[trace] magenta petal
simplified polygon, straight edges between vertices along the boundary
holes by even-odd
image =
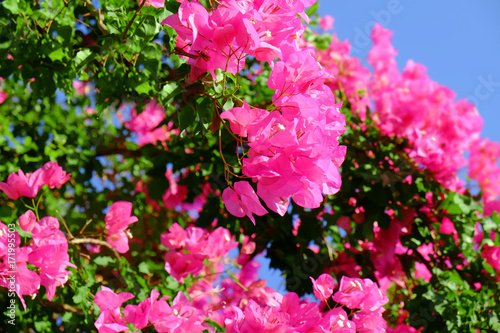
[[[316,297],[320,300],[326,300],[332,296],[334,288],[335,288],[335,282],[332,276],[328,274],[323,274],[319,276],[317,280],[314,280],[311,276],[310,278],[313,284],[313,290]]]
[[[28,210],[27,212],[19,217],[19,222],[21,229],[25,231],[26,232],[31,232],[33,229],[35,225],[36,221],[36,217],[32,210]]]
[[[233,215],[237,217],[242,217],[247,215],[255,225],[255,220],[252,214],[254,213],[260,216],[264,215],[268,212],[262,205],[254,190],[248,182],[241,181],[234,183],[234,189],[230,188],[226,188],[223,192],[222,197],[228,211]]]

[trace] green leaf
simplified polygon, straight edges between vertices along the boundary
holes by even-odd
[[[206,317],[205,322],[211,326],[216,329],[216,332],[226,332],[225,328],[224,328],[216,322]]]
[[[116,261],[116,259],[108,256],[101,256],[97,257],[92,261],[96,264],[100,266],[105,267],[109,266],[110,264],[114,264]]]
[[[173,13],[177,13],[179,9],[180,5],[180,3],[175,0],[167,0],[165,3],[165,8],[169,11]]]
[[[2,206],[4,207],[0,207],[0,218],[4,218],[9,217],[12,215],[12,210],[11,208],[7,206]]]
[[[311,16],[315,14],[316,14],[317,11],[319,7],[319,3],[317,2],[316,1],[313,5],[306,10],[306,15]]]
[[[80,73],[85,67],[85,66],[96,58],[96,53],[93,52],[89,49],[84,49],[82,50],[77,52],[76,55],[73,60],[73,64],[76,72],[76,74],[81,74]]]
[[[138,267],[139,272],[149,275],[153,275],[152,274],[149,269],[149,266],[147,262],[141,262]]]
[[[212,101],[209,97],[205,96],[203,97],[198,99],[196,104],[196,109],[202,124],[208,125],[212,122],[212,118],[214,113],[214,110]]]
[[[169,82],[163,86],[159,93],[159,98],[162,104],[165,105],[169,104],[170,101],[177,95],[182,92],[182,87],[176,82]]]
[[[2,2],[2,6],[16,15],[23,13],[21,12],[23,11],[19,10],[19,1],[17,0],[6,0]]]
[[[89,297],[90,290],[89,288],[85,286],[80,286],[82,287],[77,288],[76,293],[73,297],[73,301],[77,304],[87,301],[88,301]]]
[[[223,110],[226,111],[232,109],[234,107],[234,103],[232,99],[233,98],[229,98],[223,106]]]
[[[169,184],[168,180],[164,177],[155,177],[153,181],[150,182],[147,186],[149,195],[150,195],[152,199],[158,200],[162,200],[162,197],[165,192],[168,188]]]
[[[233,274],[235,273],[229,272],[228,271],[228,275],[236,282],[236,284],[246,291],[247,291],[247,288],[242,284],[241,283],[238,278]]]
[[[179,120],[180,126],[179,126],[181,131],[185,129],[191,125],[194,121],[196,117],[196,113],[194,109],[189,105],[185,105],[181,110],[179,113]]]

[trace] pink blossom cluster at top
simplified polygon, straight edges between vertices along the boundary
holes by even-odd
[[[0,285],[9,289],[10,279],[14,272],[15,278],[15,290],[26,310],[26,305],[22,296],[37,294],[40,286],[45,286],[47,297],[51,301],[55,294],[56,287],[63,286],[67,282],[68,276],[71,272],[66,270],[66,266],[77,267],[69,262],[67,238],[59,228],[59,221],[53,217],[44,217],[38,221],[34,213],[30,210],[19,217],[20,226],[23,230],[31,233],[31,240],[21,248],[19,233],[9,229],[6,225],[0,222]],[[8,250],[11,237],[15,237],[15,251],[14,256],[10,256]],[[37,269],[38,273],[28,268],[27,263],[34,265]]]
[[[47,162],[43,167],[32,173],[25,173],[20,169],[17,174],[13,172],[8,177],[6,182],[0,182],[0,189],[11,199],[16,200],[22,196],[33,198],[37,195],[38,191],[45,185],[48,185],[50,189],[59,188],[68,181],[71,175],[66,173],[56,162]]]
[[[327,50],[318,50],[317,53],[320,64],[334,76],[326,80],[326,85],[333,91],[342,91],[345,96],[351,105],[352,113],[359,112],[360,119],[365,119],[366,111],[370,104],[370,101],[368,93],[371,74],[368,69],[361,65],[359,58],[349,56],[351,46],[348,41],[340,41],[334,33],[330,46]]]
[[[326,312],[321,312],[317,303],[300,300],[296,293],[290,292],[283,296],[276,293],[274,303],[270,305],[260,305],[253,300],[235,305],[220,307],[215,304],[208,310],[197,307],[195,302],[189,299],[181,292],[169,303],[167,297],[158,298],[160,293],[153,289],[150,297],[135,305],[127,305],[121,310],[122,304],[134,296],[125,292],[117,294],[105,286],[96,294],[95,302],[100,308],[100,315],[95,324],[100,333],[128,331],[127,324],[132,324],[137,330],[152,324],[157,332],[201,332],[205,330],[212,332],[217,331],[204,320],[207,318],[221,326],[229,333],[258,332],[281,332],[285,333],[328,332],[350,333],[361,332],[385,332],[386,323],[381,314],[384,309],[380,307],[387,302],[387,298],[382,296],[376,284],[369,280],[342,278],[339,289],[332,297],[342,305],[352,309],[362,310],[350,316],[342,308],[337,307]],[[321,284],[328,279],[320,277],[317,281],[313,281],[315,289],[322,288]],[[204,294],[199,294],[198,297],[207,297],[221,290],[214,289]],[[400,324],[400,328],[410,332],[417,332],[404,324]],[[328,297],[333,294],[330,290]]]
[[[159,140],[163,145],[167,150],[166,141],[170,141],[171,135],[179,135],[179,129],[173,129],[173,122],[171,121],[166,125],[159,127],[157,126],[164,120],[166,116],[164,108],[154,100],[147,103],[143,111],[139,115],[134,107],[131,114],[132,119],[125,122],[125,127],[138,134],[138,146],[142,146],[148,144],[156,144]]]
[[[223,196],[229,211],[239,217],[247,215],[254,221],[253,214],[262,215],[266,213],[258,198],[262,198],[269,208],[282,215],[286,213],[291,197],[298,205],[308,208],[318,208],[325,194],[334,194],[339,190],[341,181],[338,169],[345,156],[345,147],[339,147],[338,138],[345,129],[345,121],[338,109],[332,92],[323,82],[332,76],[319,65],[313,49],[299,49],[297,41],[304,28],[298,14],[305,17],[304,7],[314,4],[313,0],[305,0],[292,2],[263,0],[249,2],[221,1],[219,6],[209,12],[197,2],[182,2],[178,14],[168,17],[163,23],[173,27],[178,34],[177,47],[192,66],[191,76],[193,80],[209,70],[215,78],[215,69],[221,69],[227,72],[238,73],[244,64],[245,55],[253,55],[260,61],[268,61],[273,68],[268,83],[269,88],[275,90],[272,111],[252,108],[246,102],[241,106],[222,112],[221,118],[228,120],[233,131],[240,136],[248,138],[248,158],[243,159],[243,173],[257,183],[257,196],[242,182],[236,183],[234,187],[226,189]]]
[[[498,164],[500,156],[500,143],[496,142],[492,142],[487,139],[479,139],[471,146],[469,158],[469,177],[473,179],[477,180],[480,188],[483,192],[483,199],[485,204],[484,215],[491,215],[495,209],[500,215],[500,168]]]
[[[161,243],[169,250],[165,255],[165,268],[167,272],[177,280],[182,283],[184,278],[191,274],[195,277],[203,273],[211,274],[211,268],[221,272],[224,259],[230,250],[237,247],[238,243],[234,241],[234,238],[227,229],[220,227],[211,232],[201,228],[190,226],[185,229],[175,222],[169,229],[169,231],[161,236]],[[204,264],[207,259],[210,267],[208,267]]]
[[[310,49],[299,50],[296,46],[282,47],[281,61],[276,62],[267,85],[275,91],[273,103],[277,110],[271,112],[251,107],[247,104],[222,112],[221,118],[229,120],[232,131],[242,137],[247,137],[249,146],[248,157],[243,159],[243,173],[257,183],[257,194],[267,205],[272,210],[284,216],[291,198],[300,206],[308,208],[317,208],[323,200],[322,194],[334,194],[340,189],[341,181],[338,169],[344,158],[346,150],[344,146],[339,146],[338,137],[345,131],[345,119],[338,109],[339,105],[335,105],[332,92],[324,83],[325,78],[330,77],[316,61],[314,52]],[[241,207],[245,214],[250,216],[252,212],[243,201],[242,193],[234,190],[240,198]],[[262,215],[263,211],[254,197],[254,213]]]
[[[339,146],[338,138],[345,130],[345,118],[339,111],[339,105],[334,104],[334,95],[324,83],[324,79],[331,76],[317,63],[314,51],[310,49],[300,50],[294,45],[282,48],[281,60],[275,63],[267,85],[274,90],[273,103],[277,110],[269,112],[257,109],[247,110],[253,119],[245,124],[246,133],[239,132],[235,133],[247,137],[249,142],[248,158],[243,159],[243,173],[257,183],[257,193],[270,209],[282,215],[286,212],[291,197],[297,205],[307,208],[317,208],[323,200],[323,194],[334,194],[340,189],[341,179],[338,169],[344,159],[346,151],[345,146]],[[242,126],[238,117],[230,115],[243,112],[235,108],[224,112],[221,118],[229,117],[232,130],[234,125]]]
[[[479,181],[481,188],[496,197],[500,194],[500,178],[497,164],[489,162],[489,168],[482,170],[479,166],[482,162],[495,158],[496,150],[494,142],[478,141],[482,125],[482,119],[473,105],[465,100],[455,101],[455,93],[431,80],[428,76],[424,66],[409,61],[402,73],[398,69],[395,59],[397,52],[391,43],[392,32],[377,24],[372,31],[373,48],[369,51],[368,60],[373,67],[373,74],[360,64],[359,59],[349,56],[350,44],[346,41],[341,41],[334,35],[329,49],[325,51],[318,51],[318,60],[334,77],[325,83],[333,90],[342,92],[350,103],[353,112],[358,112],[363,120],[367,109],[372,102],[375,121],[384,134],[407,138],[412,146],[407,152],[417,164],[434,172],[438,181],[447,189],[462,191],[462,183],[457,177],[458,169],[467,165],[467,161],[463,154],[466,150],[471,150],[469,175]],[[489,210],[500,209],[500,202],[491,200],[488,204]],[[489,157],[479,150],[490,153]]]
[[[374,110],[378,118],[377,122],[383,133],[408,138],[412,147],[409,151],[409,155],[414,159],[417,164],[422,165],[435,173],[436,179],[445,187],[452,190],[461,190],[461,183],[457,177],[458,168],[468,165],[463,153],[471,147],[479,137],[483,120],[473,105],[465,100],[454,101],[455,93],[449,89],[429,79],[424,66],[409,61],[401,74],[398,70],[396,62],[394,58],[397,52],[391,44],[391,32],[376,24],[372,32],[373,46],[367,58],[374,69],[370,92],[375,107]]]
[[[192,65],[191,76],[192,80],[196,80],[200,75],[208,71],[215,77],[215,70],[220,69],[235,74],[243,69],[246,55],[255,56],[258,61],[272,61],[281,51],[283,45],[291,43],[301,35],[304,30],[301,20],[297,13],[306,18],[304,12],[305,8],[312,5],[316,0],[302,0],[294,1],[278,0],[237,1],[233,0],[221,0],[216,8],[209,11],[199,3],[195,1],[183,1],[177,14],[167,17],[162,23],[174,28],[178,34],[176,46],[180,54],[188,58],[188,64]]]

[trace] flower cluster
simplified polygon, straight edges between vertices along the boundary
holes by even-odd
[[[188,58],[188,64],[192,65],[191,74],[192,80],[196,80],[199,76],[209,71],[215,79],[215,69],[220,69],[235,74],[243,69],[246,55],[255,56],[258,61],[272,61],[281,51],[282,45],[290,43],[301,35],[304,29],[298,13],[305,18],[304,9],[313,4],[315,0],[283,1],[242,1],[222,0],[217,7],[209,11],[199,3],[195,1],[189,2],[184,0],[180,5],[178,14],[167,17],[162,23],[174,28],[178,34],[176,48],[177,52],[181,55]]]
[[[331,76],[317,63],[314,52],[310,49],[300,50],[295,47],[282,48],[282,59],[275,64],[268,82],[269,88],[274,89],[273,104],[277,110],[270,112],[258,109],[251,109],[245,104],[242,108],[235,108],[221,113],[221,118],[229,119],[233,131],[238,127],[236,134],[248,138],[248,158],[243,158],[243,173],[257,183],[257,195],[274,211],[283,216],[287,210],[290,198],[298,205],[307,208],[317,208],[323,200],[322,194],[334,194],[340,189],[341,181],[338,169],[344,158],[346,150],[344,146],[339,146],[338,138],[345,131],[345,118],[339,111],[339,105],[335,105],[333,94],[323,81]],[[246,111],[248,115],[245,119],[238,116]]]
[[[345,147],[339,147],[338,137],[345,131],[345,121],[339,110],[332,92],[325,84],[325,80],[332,76],[318,64],[314,49],[299,49],[297,41],[304,28],[298,14],[304,17],[304,8],[315,1],[278,2],[265,0],[260,2],[244,2],[222,1],[218,7],[209,12],[197,2],[182,2],[178,14],[168,17],[163,23],[173,27],[178,34],[177,47],[180,54],[189,58],[188,63],[192,65],[191,77],[193,81],[208,70],[215,78],[215,68],[235,74],[243,68],[246,55],[255,56],[258,61],[268,61],[273,68],[267,86],[274,90],[272,110],[252,108],[245,101],[242,107],[236,107],[222,113],[220,118],[229,120],[231,130],[241,137],[248,139],[248,157],[243,159],[243,174],[257,183],[257,195],[274,211],[282,215],[286,213],[291,197],[298,205],[308,208],[318,208],[325,194],[334,194],[339,190],[341,181],[338,169],[345,156]],[[255,222],[252,214],[262,215],[266,212],[248,183],[238,182],[230,189],[226,189],[223,199],[229,211],[239,217],[247,215]]]
[[[75,267],[69,260],[67,240],[63,232],[59,230],[59,223],[57,219],[50,216],[44,217],[39,220],[33,211],[29,210],[19,217],[19,224],[22,230],[31,234],[31,240],[22,247],[18,233],[0,222],[0,285],[8,288],[10,273],[15,272],[15,290],[26,309],[22,295],[33,295],[37,293],[40,285],[45,287],[49,301],[54,297],[56,287],[65,285],[70,271],[65,270],[67,266]],[[4,191],[10,199],[16,200],[21,196],[35,197],[40,189],[46,184],[51,189],[60,187],[69,180],[70,175],[65,172],[56,162],[48,162],[41,168],[30,174],[19,170],[17,174],[13,173],[9,175],[7,182],[0,183],[0,189]],[[9,237],[15,237],[15,256],[9,257],[8,247]],[[28,269],[27,263],[36,266],[37,272]]]
[[[205,271],[209,274],[211,269],[220,270],[223,263],[223,259],[231,249],[235,248],[238,244],[234,239],[227,229],[220,227],[211,232],[201,228],[190,226],[185,229],[175,222],[169,229],[169,231],[161,236],[161,244],[170,250],[165,255],[165,268],[167,272],[180,282],[190,274],[195,277],[201,274]],[[210,268],[205,265],[205,260],[208,260]]]
[[[362,310],[349,316],[342,308],[337,307],[326,312],[321,312],[317,303],[300,300],[297,294],[290,292],[283,296],[276,293],[273,302],[264,306],[251,299],[245,302],[206,309],[198,307],[193,299],[189,300],[181,291],[169,304],[168,297],[159,298],[159,291],[152,290],[150,296],[137,305],[127,305],[121,311],[122,303],[134,297],[132,294],[124,292],[117,294],[103,285],[95,298],[95,302],[100,308],[100,315],[95,324],[100,332],[116,332],[127,331],[127,324],[132,324],[137,330],[152,324],[158,332],[200,332],[204,330],[215,331],[204,319],[207,318],[221,327],[225,328],[227,333],[255,332],[334,332],[345,333],[368,332],[385,332],[386,323],[381,314],[384,309],[380,307],[388,301],[380,292],[376,284],[368,279],[358,279],[342,278],[339,289],[332,298],[347,308]],[[313,282],[314,288],[324,290],[330,288],[328,279],[323,275],[318,280]],[[221,291],[213,289],[208,292],[199,294],[195,297],[207,297]],[[326,295],[328,299],[332,294],[331,289]],[[325,281],[328,285],[324,286]]]
[[[469,158],[469,177],[473,179],[477,180],[480,188],[483,192],[483,199],[485,203],[485,215],[491,215],[493,210],[497,210],[500,214],[500,168],[498,164],[500,156],[500,144],[497,142],[492,142],[487,139],[479,139],[471,146]]]
[[[371,74],[368,69],[361,65],[359,58],[349,56],[351,45],[346,41],[340,41],[335,34],[332,37],[332,42],[327,50],[318,50],[317,53],[320,64],[334,76],[326,80],[326,85],[333,91],[339,91],[343,93],[350,104],[353,113],[358,112],[361,119],[365,119],[367,109],[370,105],[370,101],[368,93]]]
[[[402,73],[398,71],[396,62],[394,58],[397,52],[391,44],[391,32],[376,24],[372,32],[372,37],[374,44],[367,59],[374,68],[370,94],[375,106],[374,112],[378,117],[378,125],[385,134],[408,138],[412,147],[408,153],[418,165],[424,166],[435,174],[437,179],[443,186],[452,190],[460,190],[462,182],[458,180],[457,175],[458,169],[466,165],[467,161],[463,155],[464,151],[469,150],[478,138],[482,127],[482,119],[473,105],[465,100],[454,101],[455,93],[449,89],[434,82],[427,75],[425,67],[412,61],[408,62]]]
[[[10,232],[5,224],[0,222],[0,286],[8,288],[9,282],[8,277],[15,271],[15,290],[26,310],[26,306],[22,295],[33,295],[37,293],[40,286],[45,286],[47,297],[51,301],[55,294],[56,287],[60,286],[64,286],[71,272],[66,270],[66,266],[77,267],[70,263],[68,252],[68,242],[63,232],[59,230],[59,223],[56,218],[48,216],[43,218],[38,221],[31,209],[19,218],[22,229],[27,232],[31,232],[32,239],[28,243],[21,247],[20,237],[17,232]],[[8,244],[10,235],[14,235],[15,239],[15,251],[14,262],[8,255]],[[38,272],[29,269],[27,265],[28,263],[35,266]]]
[[[126,253],[129,248],[127,231],[128,225],[137,222],[138,218],[135,216],[131,216],[132,210],[132,204],[129,202],[120,201],[113,203],[105,217],[105,226],[107,233],[106,241],[120,253]]]
[[[137,144],[141,146],[148,144],[156,144],[159,140],[165,148],[167,150],[166,141],[171,140],[171,135],[179,135],[179,129],[173,129],[173,122],[171,121],[166,125],[158,126],[165,120],[165,111],[163,107],[154,100],[147,103],[143,111],[139,115],[134,107],[132,110],[131,115],[132,119],[125,122],[125,127],[134,132],[138,135]]]
[[[201,212],[208,196],[213,193],[218,195],[220,191],[214,191],[208,182],[202,184],[198,195],[194,198],[192,203],[187,201],[188,193],[188,186],[180,184],[179,183],[182,179],[188,176],[191,170],[185,169],[178,173],[174,173],[171,168],[166,168],[165,176],[169,183],[169,186],[162,197],[163,207],[181,212],[187,212],[192,215]],[[154,209],[158,211],[161,209],[159,204],[149,196],[146,182],[139,180],[136,184],[135,191],[144,193],[146,197],[146,202]]]
[[[50,189],[59,188],[68,181],[71,175],[66,173],[56,162],[47,162],[42,168],[38,169],[34,172],[24,174],[23,170],[19,170],[18,173],[11,173],[8,177],[6,182],[0,182],[0,190],[4,191],[5,193],[10,199],[15,200],[23,196],[33,198],[37,195],[39,190],[45,185],[48,185]]]

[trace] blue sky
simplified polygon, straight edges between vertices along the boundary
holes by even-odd
[[[397,58],[400,70],[411,59],[426,66],[431,79],[454,90],[459,98],[466,98],[475,103],[484,120],[482,136],[500,142],[500,66],[500,0],[471,1],[467,0],[442,0],[438,1],[424,0],[360,0],[353,1],[320,0],[319,15],[332,15],[335,20],[334,31],[341,40],[348,39],[352,45],[352,54],[360,58],[367,65],[366,56],[372,44],[369,38],[369,33],[375,21],[379,22],[385,27],[393,31],[393,44],[399,52]],[[269,280],[267,285],[285,293],[284,283],[278,271],[268,269],[267,259],[259,258],[262,265],[260,272],[261,278]]]

